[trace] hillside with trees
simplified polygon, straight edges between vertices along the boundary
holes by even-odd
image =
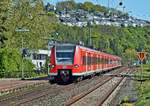
[[[36,49],[34,50],[41,48],[46,48],[45,45],[47,45],[47,39],[51,32],[55,29],[55,25],[53,23],[54,16],[51,16],[52,18],[49,18],[49,17],[44,10],[44,6],[42,0],[35,0],[37,1],[29,0],[25,0],[27,1],[21,0],[1,0],[0,3],[0,52],[0,77],[4,77],[6,73],[6,77],[11,77],[15,75],[21,75],[20,71],[21,69],[21,61],[23,61],[25,67],[23,68],[27,71],[33,71],[33,66],[31,62],[32,61],[26,60],[27,59],[22,60],[22,39],[23,41],[23,48]],[[21,29],[22,30],[27,29],[30,31],[26,32],[27,31],[18,32],[17,29]],[[13,73],[15,74],[13,75],[9,75]],[[19,76],[14,76],[17,77]]]
[[[134,60],[136,55],[136,51],[144,50],[150,53],[150,27],[121,27],[107,26],[97,25],[82,27],[78,27],[74,26],[72,27],[59,23],[55,13],[51,13],[46,11],[42,0],[1,0],[0,3],[0,61],[0,77],[21,77],[20,69],[21,71],[21,61],[24,61],[24,68],[26,72],[30,73],[31,76],[34,75],[33,66],[30,60],[24,59],[22,57],[22,39],[23,41],[23,48],[34,49],[34,50],[43,49],[47,49],[48,40],[54,40],[58,42],[66,42],[78,44],[81,42],[86,46],[89,46],[89,37],[91,36],[93,48],[98,50],[116,55],[121,56],[125,61]],[[57,3],[56,8],[57,6],[58,11],[65,8],[72,9],[81,8],[88,11],[93,12],[95,11],[108,12],[108,9],[102,6],[96,5],[89,2],[81,3],[76,3],[72,0],[70,1]],[[28,29],[29,31],[25,31],[19,32],[15,29]]]
[[[107,14],[108,10],[106,7],[98,5],[95,5],[91,2],[85,1],[87,2],[81,3],[76,3],[76,2],[72,0],[70,0],[66,1],[58,2],[56,5],[56,9],[57,11],[61,11],[66,9],[69,10],[82,9],[86,11],[93,12],[99,11],[100,12],[106,12]]]

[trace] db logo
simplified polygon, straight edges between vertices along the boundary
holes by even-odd
[[[61,67],[64,69],[65,69],[68,67],[66,66]]]

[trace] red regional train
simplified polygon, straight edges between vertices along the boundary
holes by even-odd
[[[97,73],[119,67],[121,66],[121,58],[117,56],[109,54],[95,50],[83,46],[72,44],[56,44],[56,45],[52,47],[51,51],[50,62],[50,71],[49,69],[50,82],[53,81],[59,81],[66,82],[80,79],[87,76],[93,75]]]

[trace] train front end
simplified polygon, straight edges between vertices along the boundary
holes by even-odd
[[[74,61],[74,55],[76,46],[72,44],[57,44],[59,45],[55,45],[52,49],[51,51],[50,64],[50,69],[49,71],[50,81],[61,82],[70,82],[72,79],[72,69]]]

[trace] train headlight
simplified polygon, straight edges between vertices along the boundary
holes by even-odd
[[[78,68],[79,66],[80,65],[76,64],[75,63],[74,68]]]
[[[50,65],[50,68],[54,68],[56,66],[54,65]]]

